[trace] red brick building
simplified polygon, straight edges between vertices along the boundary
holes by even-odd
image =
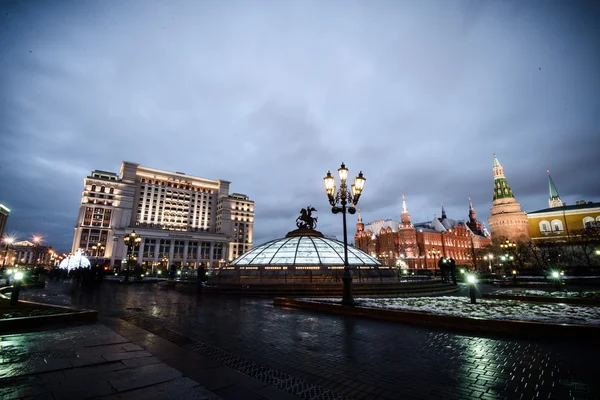
[[[437,262],[442,257],[454,258],[457,265],[464,265],[473,266],[478,254],[482,249],[491,244],[491,238],[481,222],[477,220],[475,211],[469,199],[469,222],[448,219],[442,205],[442,218],[435,218],[431,221],[415,224],[411,222],[405,200],[403,195],[401,221],[379,220],[364,225],[359,212],[356,234],[354,238],[356,247],[376,258],[384,265],[433,270],[437,268]]]

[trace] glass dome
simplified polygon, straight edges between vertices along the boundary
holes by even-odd
[[[90,268],[90,263],[88,259],[84,256],[79,249],[74,255],[70,255],[60,262],[59,268],[63,269],[67,269],[69,271],[76,268]]]
[[[304,265],[325,266],[344,265],[344,243],[337,240],[324,237],[312,236],[292,236],[271,241],[263,244],[253,249],[231,262],[231,266],[261,266],[265,265],[298,266]],[[380,262],[366,253],[354,247],[348,245],[348,263],[352,266],[381,266]]]

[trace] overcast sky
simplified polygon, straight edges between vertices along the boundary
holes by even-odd
[[[320,231],[342,238],[341,215],[332,215],[323,188],[323,176],[344,161],[353,178],[361,169],[368,180],[359,205],[364,222],[387,218],[398,220],[403,193],[414,222],[430,220],[444,203],[449,218],[467,219],[469,195],[481,220],[487,221],[493,190],[492,153],[496,152],[515,194],[526,212],[547,207],[548,189],[546,169],[550,169],[563,200],[571,204],[580,199],[600,201],[600,6],[594,1],[349,1],[88,1],[2,1],[0,21],[0,202],[12,209],[7,230],[25,239],[38,232],[54,247],[69,251],[85,176],[95,169],[118,172],[123,159],[146,166],[232,182],[231,191],[245,193],[256,202],[255,245],[276,238],[295,228],[294,221],[300,209],[310,204],[318,210]],[[349,236],[355,232],[356,215],[349,218]]]

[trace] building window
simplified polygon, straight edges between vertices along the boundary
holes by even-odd
[[[588,216],[583,219],[583,224],[585,228],[592,228],[596,226],[594,219],[594,218]]]
[[[553,231],[558,232],[563,231],[563,226],[562,221],[558,220],[552,220],[552,223],[551,223]]]

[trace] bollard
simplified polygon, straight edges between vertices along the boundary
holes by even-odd
[[[11,297],[10,304],[13,305],[17,305],[21,287],[21,282],[23,277],[23,273],[21,272],[15,272],[14,277],[14,283],[13,288],[11,293]]]
[[[467,279],[469,286],[469,292],[470,300],[471,304],[476,304],[476,297],[475,284],[476,280],[474,275],[469,275],[468,274]]]

